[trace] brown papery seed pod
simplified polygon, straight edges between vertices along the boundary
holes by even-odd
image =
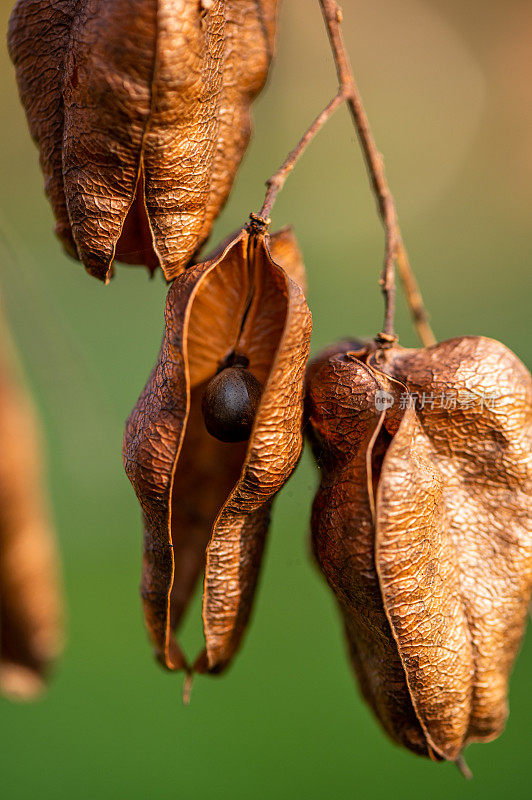
[[[507,716],[508,681],[525,626],[532,581],[531,479],[532,475],[532,380],[522,363],[504,345],[486,338],[465,336],[416,351],[395,346],[383,350],[356,342],[343,344],[315,361],[309,371],[307,405],[313,448],[322,474],[312,514],[313,551],[335,595],[343,616],[351,660],[364,694],[389,736],[420,755],[460,762],[462,750],[469,742],[492,740],[502,732]]]
[[[41,693],[61,644],[61,616],[54,534],[49,521],[44,494],[37,431],[32,406],[15,374],[5,328],[0,324],[0,692],[13,699],[29,700]]]
[[[228,665],[239,645],[249,617],[258,576],[273,498],[287,481],[300,458],[302,443],[303,378],[309,351],[311,317],[301,286],[302,260],[294,238],[288,228],[269,238],[243,229],[214,258],[190,268],[172,283],[166,303],[164,339],[156,366],[127,424],[124,443],[124,464],[142,508],[145,528],[142,594],[147,626],[160,662],[171,670],[191,669],[174,635],[200,576],[204,571],[203,615],[206,648],[193,665],[196,671],[220,672]],[[248,442],[228,443],[208,432],[201,406],[213,379],[232,369],[245,369],[258,384],[255,416]]]
[[[273,51],[277,0],[43,0],[19,0],[10,19],[9,47],[31,133],[39,148],[46,189],[57,221],[56,232],[70,254],[80,259],[89,273],[107,282],[113,274],[113,260],[145,265],[153,272],[160,264],[167,279],[177,276],[208,236],[214,220],[224,204],[250,136],[250,106],[266,79]]]

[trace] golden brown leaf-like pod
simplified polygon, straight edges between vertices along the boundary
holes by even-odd
[[[492,740],[502,732],[507,715],[508,680],[524,629],[532,582],[531,478],[532,474],[532,380],[521,361],[500,343],[483,337],[461,337],[416,351],[395,346],[384,350],[354,342],[330,349],[309,370],[307,405],[313,446],[321,472],[321,482],[312,511],[313,550],[342,611],[351,660],[365,697],[390,737],[419,754],[457,762],[467,743]]]
[[[153,272],[160,264],[167,279],[177,276],[208,236],[214,220],[226,200],[250,135],[250,105],[266,80],[273,49],[277,0],[35,0],[19,0],[10,19],[9,46],[32,136],[38,144],[47,193],[57,220],[56,231],[68,251],[82,261],[89,273],[107,282],[112,275],[112,260],[145,265]]]
[[[190,669],[174,635],[198,579],[204,570],[203,617],[206,648],[193,666],[198,671],[220,672],[228,665],[239,646],[251,611],[273,499],[292,473],[300,457],[304,370],[308,359],[311,318],[301,286],[301,256],[289,229],[270,238],[241,230],[217,257],[192,267],[174,281],[167,297],[164,338],[157,364],[127,424],[124,445],[124,465],[142,507],[145,529],[142,595],[147,626],[159,660],[170,670]],[[249,442],[223,443],[207,432],[202,414],[202,398],[207,384],[234,353],[244,355],[262,391]]]
[[[0,327],[0,692],[15,699],[31,699],[42,691],[51,665],[58,653],[61,640],[61,619],[55,546],[44,498],[36,425],[29,400],[15,376],[8,350],[5,330]]]

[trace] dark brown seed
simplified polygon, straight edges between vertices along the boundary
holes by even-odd
[[[237,364],[225,368],[210,380],[205,390],[202,401],[202,408],[205,424],[208,431],[212,436],[223,442],[240,442],[245,441],[249,438],[260,399],[262,386],[255,376],[241,364]]]

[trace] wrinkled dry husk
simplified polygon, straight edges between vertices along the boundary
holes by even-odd
[[[532,474],[532,380],[522,363],[502,344],[482,337],[461,337],[421,350],[406,350],[397,346],[383,352],[354,342],[330,350],[310,367],[307,403],[314,450],[321,468],[321,482],[312,513],[313,544],[316,557],[338,600],[343,615],[352,662],[366,698],[390,736],[417,753],[439,759],[459,760],[463,748],[471,741],[488,741],[501,734],[507,715],[508,681],[524,630],[532,582],[531,478]],[[441,398],[468,392],[476,398],[472,406],[441,407]],[[393,407],[381,412],[375,406],[375,391],[388,391],[394,398]],[[410,395],[418,395],[418,408],[408,408]],[[497,402],[484,401],[496,392]]]
[[[32,408],[22,387],[15,379],[4,328],[0,326],[0,649],[0,692],[13,699],[29,700],[42,692],[52,664],[58,654],[61,641],[61,618],[55,545],[44,497],[37,430]]]
[[[273,51],[277,0],[215,0],[211,4],[192,0],[19,0],[10,19],[9,47],[31,133],[39,147],[45,187],[57,220],[56,231],[68,251],[82,261],[89,273],[107,282],[112,275],[113,260],[146,265],[152,272],[160,264],[168,280],[179,274],[208,236],[214,220],[224,204],[250,136],[250,106],[266,79]]]
[[[204,570],[203,614],[206,649],[195,662],[196,671],[222,671],[236,652],[247,623],[256,586],[273,498],[286,482],[298,462],[302,445],[301,426],[304,370],[308,359],[311,318],[301,286],[287,275],[288,270],[301,280],[301,257],[293,236],[286,228],[269,240],[243,230],[213,259],[189,269],[173,283],[168,295],[165,314],[165,335],[157,364],[128,422],[124,442],[124,463],[143,510],[145,529],[142,593],[146,621],[159,660],[171,670],[190,667],[173,636],[199,577]],[[235,444],[220,443],[206,432],[201,412],[201,398],[205,386],[238,340],[241,322],[250,297],[250,275],[254,291],[238,349],[250,359],[249,369],[264,387],[249,443]],[[282,258],[277,260],[277,241]]]

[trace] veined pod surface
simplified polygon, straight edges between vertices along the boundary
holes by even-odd
[[[322,476],[313,508],[312,531],[314,554],[341,608],[351,660],[364,695],[390,737],[415,752],[436,759],[459,760],[467,743],[495,739],[505,726],[509,675],[524,631],[532,583],[532,380],[522,363],[503,344],[487,338],[466,335],[418,351],[349,341],[330,349],[310,366],[306,401],[311,441]]]
[[[179,274],[208,236],[214,220],[226,200],[250,135],[250,105],[265,83],[274,47],[277,0],[31,0],[18,0],[9,23],[9,48],[31,133],[38,146],[46,190],[57,221],[56,232],[70,254],[80,259],[89,273],[107,282],[113,274],[113,260],[145,265],[153,272],[159,265],[168,280]]]
[[[142,591],[146,623],[159,660],[171,670],[192,668],[174,637],[197,580],[204,571],[203,606],[205,649],[192,666],[197,671],[220,672],[229,664],[239,645],[251,611],[274,496],[289,478],[300,457],[302,442],[303,381],[309,350],[311,316],[301,287],[303,270],[300,252],[289,228],[269,237],[242,229],[214,258],[190,268],[173,282],[167,297],[164,341],[155,368],[127,424],[124,443],[124,465],[142,507],[145,528]],[[204,417],[206,389],[213,390],[212,379],[240,364],[261,387],[248,441],[224,442],[207,431]]]

